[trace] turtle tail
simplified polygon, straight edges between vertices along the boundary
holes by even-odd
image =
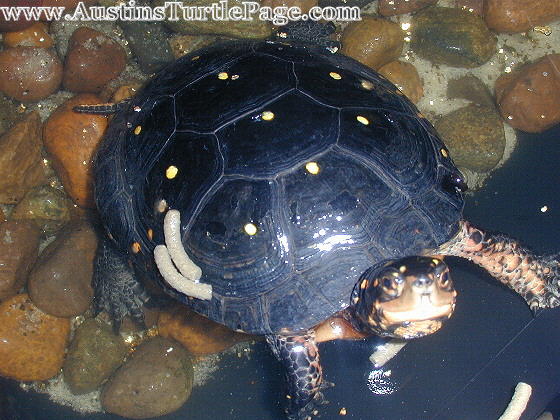
[[[442,245],[436,252],[446,255],[462,257],[470,260],[484,268],[495,278],[512,289],[523,297],[533,311],[542,308],[550,308],[560,306],[560,254],[548,256],[538,256],[515,240],[502,234],[494,234],[486,232],[465,221],[461,221],[459,232],[452,240]]]

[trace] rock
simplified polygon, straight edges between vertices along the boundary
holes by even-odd
[[[423,95],[423,84],[415,67],[411,63],[402,61],[393,61],[378,69],[378,72],[384,76],[397,86],[412,102],[417,103]]]
[[[484,18],[489,28],[497,32],[504,32],[511,33],[524,32],[535,26],[542,25],[554,21],[560,17],[560,1],[556,0],[534,1],[512,0],[485,0],[484,5]]]
[[[422,11],[414,17],[412,25],[412,38],[411,47],[419,56],[437,64],[445,64],[455,67],[464,67],[468,68],[480,66],[489,60],[495,52],[497,39],[489,30],[481,18],[465,10],[439,7],[433,7]]]
[[[0,90],[10,97],[25,103],[34,102],[41,100],[58,90],[62,79],[62,64],[55,52],[50,49],[30,47],[16,47],[6,49],[0,52]]]
[[[357,7],[362,8],[376,0],[319,0],[318,4],[320,8],[321,7],[338,7],[342,6],[347,7]]]
[[[436,4],[438,0],[378,0],[378,13],[383,16],[391,16],[409,13],[417,11],[431,5]]]
[[[478,16],[483,16],[483,9],[485,0],[455,0],[455,7],[465,10]]]
[[[318,5],[316,0],[261,0],[261,7],[269,7],[273,9],[277,7],[288,7],[286,8],[294,7],[298,7],[302,13],[309,13],[310,9]]]
[[[254,336],[248,334],[238,333],[226,327],[198,314],[186,307],[182,306],[177,306],[174,308],[160,313],[158,321],[158,330],[161,336],[173,339],[179,342],[193,354],[198,356],[221,352],[239,342],[253,340]]]
[[[75,92],[83,92],[98,93],[110,81],[116,78],[125,68],[127,59],[125,50],[114,40],[102,33],[86,27],[82,27],[75,30],[70,39],[65,60],[63,83],[65,89]]]
[[[0,223],[0,301],[16,294],[24,285],[27,280],[30,271],[37,258],[39,246],[40,232],[35,226],[28,222],[23,222],[10,221]]]
[[[41,122],[38,112],[32,112],[21,121],[13,126],[10,130],[0,137],[0,203],[13,204],[19,201],[29,189],[47,182],[42,161],[41,150]]]
[[[220,35],[237,38],[263,39],[269,37],[272,33],[272,27],[269,22],[258,18],[258,16],[253,16],[252,20],[242,21],[209,19],[205,21],[192,19],[171,21],[168,14],[168,18],[164,23],[174,31],[184,34],[194,34]],[[210,7],[215,4],[215,0],[190,0],[187,2],[178,2],[190,7]],[[230,9],[233,7],[239,7],[243,8],[243,0],[231,0],[227,3]],[[166,0],[154,0],[153,6],[163,6]],[[170,8],[166,8],[168,13]]]
[[[5,222],[7,220],[5,215],[2,209],[0,207],[0,223]]]
[[[72,204],[63,192],[48,185],[41,185],[30,190],[16,206],[13,210],[11,215],[11,219],[16,220],[25,220],[29,221],[43,231],[46,235],[50,235],[56,232],[69,221],[71,216],[70,211]]]
[[[341,40],[343,53],[374,69],[377,69],[390,62],[395,60],[401,55],[404,43],[404,34],[399,25],[388,20],[367,16],[362,16],[362,20],[350,23],[343,32]]]
[[[528,64],[511,73],[502,75],[496,82],[495,86],[496,98],[500,112],[505,121],[513,127],[523,131],[537,133],[548,129],[560,122],[560,75],[558,71],[560,67],[560,54],[551,54],[545,56],[532,64]]]
[[[167,39],[169,35],[163,24],[159,22],[125,21],[119,21],[119,26],[123,28],[126,37],[129,42],[129,46],[133,53],[139,65],[141,70],[148,74],[156,72],[174,60],[174,57]]]
[[[457,79],[453,79],[449,80],[447,88],[447,96],[450,98],[458,98],[465,99],[474,103],[475,104],[494,108],[495,106],[494,99],[488,87],[477,77],[471,74],[467,74]]]
[[[40,381],[49,379],[58,374],[63,362],[65,349],[70,331],[70,323],[69,319],[53,317],[40,311],[31,301],[27,294],[19,294],[3,302],[0,306],[0,354],[0,375],[22,381]]]
[[[21,108],[17,106],[15,102],[4,95],[0,93],[0,136],[10,129],[21,117]]]
[[[215,42],[219,39],[218,37],[201,35],[177,35],[172,37],[169,41],[172,50],[175,58],[179,58],[191,52],[195,51],[199,49],[207,46]]]
[[[444,140],[445,145],[449,148],[451,156],[456,165],[478,172],[487,172],[494,168],[502,158],[505,146],[505,135],[502,121],[494,108],[482,107],[475,105],[469,105],[446,115],[436,122],[435,127]]]
[[[35,22],[27,20],[21,16],[16,20],[6,20],[3,13],[0,13],[0,32],[19,31],[31,26]],[[29,7],[42,5],[42,0],[2,0],[1,6],[13,7],[22,6],[29,6]]]
[[[58,235],[57,239],[48,245],[41,254],[29,276],[28,287],[30,297],[36,306],[46,313],[59,317],[71,317],[83,314],[90,307],[93,297],[93,290],[91,285],[93,270],[93,264],[97,243],[96,234],[90,225],[84,222],[80,222],[66,228]]]
[[[48,33],[46,25],[42,22],[36,22],[31,26],[18,32],[8,32],[3,35],[3,40],[5,47],[34,47],[51,48],[54,44],[53,40]]]
[[[106,411],[128,418],[139,419],[155,417],[170,413],[181,407],[190,395],[193,381],[193,369],[189,354],[179,343],[160,337],[155,337],[144,342],[138,346],[130,359],[112,376],[104,387],[101,396],[101,404]]]
[[[69,387],[72,393],[77,395],[91,392],[99,388],[122,363],[128,352],[128,349],[120,335],[114,334],[111,327],[94,319],[88,319],[78,327],[69,346],[63,369],[64,381]]]
[[[45,124],[44,131],[44,146],[52,157],[52,165],[60,178],[67,192],[75,203],[83,207],[93,208],[92,183],[91,165],[93,153],[102,137],[107,125],[107,120],[106,116],[72,112],[72,108],[77,105],[84,104],[97,104],[102,102],[97,96],[90,94],[83,94],[72,97],[53,112]]]

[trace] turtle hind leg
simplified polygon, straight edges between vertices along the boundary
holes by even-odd
[[[126,256],[116,248],[115,244],[103,235],[99,243],[95,258],[92,284],[94,291],[93,309],[95,314],[105,311],[109,314],[113,322],[113,327],[117,332],[124,317],[129,315],[140,324],[144,326],[144,315],[142,309],[143,305],[148,301],[149,297],[145,289],[138,279]]]
[[[290,420],[301,420],[309,418],[314,409],[315,405],[325,403],[321,390],[324,387],[318,349],[313,330],[300,335],[270,335],[266,336],[267,341],[277,359],[281,362],[284,369],[287,387],[286,397],[287,401],[286,411]]]
[[[560,255],[539,257],[516,241],[504,235],[485,232],[465,221],[462,221],[459,232],[453,239],[435,251],[439,253],[466,258],[486,269],[492,276],[515,291],[523,297],[533,311],[542,308],[550,308],[560,306]]]

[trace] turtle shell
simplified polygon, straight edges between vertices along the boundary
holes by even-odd
[[[153,275],[167,291],[202,314],[229,327],[259,334],[310,328],[349,305],[352,289],[366,269],[389,258],[417,255],[450,239],[457,230],[463,206],[463,196],[446,181],[458,172],[432,126],[394,85],[372,70],[343,55],[276,42],[235,42],[221,44],[183,57],[155,76],[125,109],[113,118],[95,161],[96,203],[109,234],[137,267]],[[166,209],[178,209],[181,214],[182,242],[187,253],[202,270],[201,282],[212,284],[214,296],[209,302],[191,298],[170,289],[156,271],[152,253],[156,244],[163,244],[163,220]]]

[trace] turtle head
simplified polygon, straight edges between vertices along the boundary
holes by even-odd
[[[451,315],[455,307],[455,301],[456,295],[447,265],[442,260],[432,257],[408,257],[386,263],[381,269],[373,268],[367,271],[358,283],[353,296],[357,316],[360,323],[367,329],[379,335],[407,339],[420,337],[436,332]]]

